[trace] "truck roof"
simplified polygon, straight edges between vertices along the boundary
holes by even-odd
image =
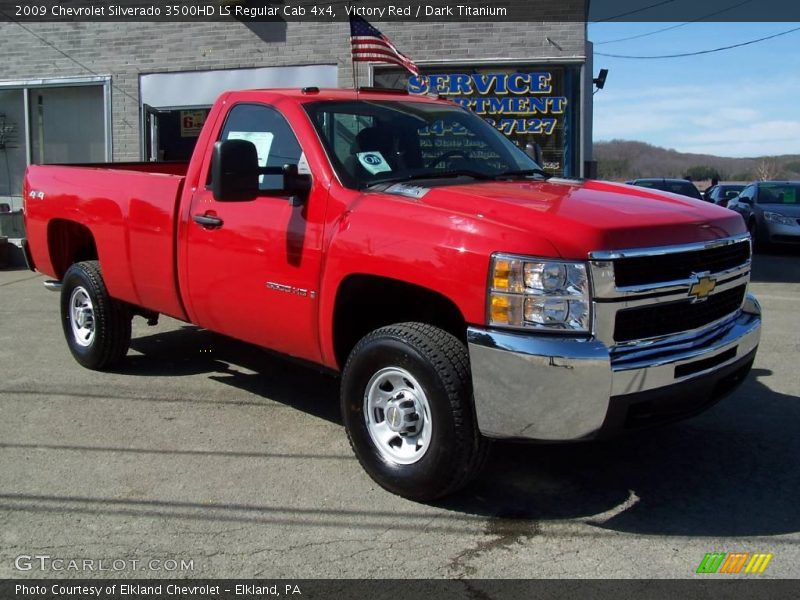
[[[409,95],[405,90],[397,89],[361,88],[357,91],[351,88],[326,88],[306,87],[304,88],[268,88],[230,91],[222,95],[227,98],[236,99],[242,96],[251,96],[255,94],[273,94],[303,102],[309,102],[323,100],[336,100],[340,101],[347,100],[410,100],[416,102],[445,102],[452,103],[449,100],[428,95]]]

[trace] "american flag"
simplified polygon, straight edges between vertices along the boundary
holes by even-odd
[[[422,76],[421,72],[414,62],[398,50],[390,40],[377,29],[361,17],[350,15],[352,61],[357,62],[381,62],[399,65],[418,77]]]

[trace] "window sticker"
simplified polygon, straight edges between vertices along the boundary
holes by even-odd
[[[386,193],[396,194],[416,199],[421,199],[431,190],[428,188],[400,183],[396,183],[385,189]]]
[[[232,131],[228,133],[227,139],[239,139],[252,142],[256,146],[258,157],[258,163],[261,167],[266,166],[274,136],[269,132],[248,132]]]
[[[274,135],[270,132],[248,132],[232,131],[228,133],[227,139],[239,139],[251,142],[255,145],[257,151],[258,161],[258,165],[262,167],[266,166]],[[264,175],[259,175],[259,184],[264,184]]]
[[[374,175],[383,172],[393,171],[380,152],[376,151],[369,151],[357,153],[356,156],[364,169],[369,173]]]
[[[299,158],[297,166],[298,170],[298,174],[307,175],[311,175],[311,171],[304,151]]]
[[[792,187],[786,187],[783,192],[783,203],[791,203],[793,204],[797,202],[796,195],[796,188]]]

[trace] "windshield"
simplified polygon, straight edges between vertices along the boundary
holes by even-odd
[[[478,116],[457,106],[409,101],[323,101],[306,104],[305,108],[322,140],[332,164],[342,182],[353,189],[361,189],[378,183],[464,176],[480,179],[492,179],[503,176],[524,176],[543,175],[540,166],[501,133]]]
[[[732,192],[737,194],[743,190],[745,186],[743,185],[720,185],[719,188],[721,192],[727,195]]]
[[[794,183],[767,183],[759,185],[758,198],[758,204],[787,204],[796,205],[800,196],[800,184]]]

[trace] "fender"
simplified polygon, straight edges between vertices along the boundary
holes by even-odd
[[[321,277],[319,314],[321,352],[326,365],[336,368],[333,337],[333,322],[337,293],[343,281],[351,275],[372,275],[412,284],[439,294],[452,301],[459,310],[467,324],[485,324],[486,296],[489,262],[492,253],[505,250],[497,245],[509,234],[507,225],[491,222],[469,214],[457,214],[408,199],[386,194],[368,192],[357,196],[347,209],[330,225],[325,266]],[[558,254],[548,240],[526,236],[526,246],[532,253],[553,256]]]

